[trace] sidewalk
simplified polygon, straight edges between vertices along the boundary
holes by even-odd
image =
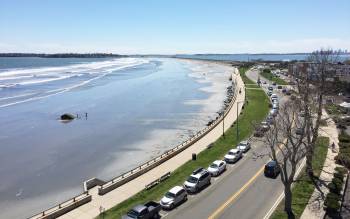
[[[320,127],[319,132],[320,136],[325,136],[330,138],[330,145],[333,141],[335,145],[335,153],[329,146],[327,153],[327,155],[323,168],[319,178],[327,182],[331,181],[333,177],[333,173],[336,166],[334,158],[338,153],[339,149],[338,142],[338,133],[336,125],[332,119],[331,120],[325,110],[323,110],[323,116],[322,114],[323,119],[328,118],[326,127]],[[325,214],[323,207],[324,200],[322,200],[321,196],[319,191],[315,189],[300,219],[316,219],[323,218]],[[325,195],[329,192],[325,185],[321,185],[321,189]]]
[[[198,153],[206,149],[209,144],[217,140],[222,134],[223,124],[222,120],[215,128],[202,138],[191,146],[179,154],[158,166],[144,174],[125,184],[102,196],[98,195],[97,187],[90,189],[89,192],[92,196],[92,201],[75,209],[60,217],[62,219],[94,218],[99,215],[100,205],[107,210],[127,199],[144,189],[146,185],[170,171],[173,171],[191,159],[192,153]],[[227,115],[224,120],[224,129],[227,130],[236,119],[237,102],[241,102],[244,101],[245,95],[245,90],[241,89],[242,92],[237,94],[236,101]],[[232,76],[237,78],[237,87],[245,87],[237,69],[233,69],[237,72]],[[242,104],[239,104],[239,108],[238,116],[242,108]]]

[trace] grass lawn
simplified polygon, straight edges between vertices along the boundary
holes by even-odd
[[[228,150],[234,147],[238,141],[249,137],[253,131],[252,122],[255,121],[260,122],[266,117],[269,109],[268,106],[269,101],[263,90],[247,90],[246,96],[250,103],[245,105],[243,112],[239,117],[239,132],[240,134],[239,139],[236,139],[236,125],[225,132],[225,137],[221,137],[215,142],[213,147],[198,154],[196,161],[189,161],[174,171],[168,179],[149,190],[144,190],[138,193],[134,196],[117,205],[105,212],[104,218],[119,218],[135,205],[137,204],[144,203],[151,200],[159,201],[166,191],[176,185],[182,185],[185,180],[191,173],[195,169],[199,167],[208,167],[210,163],[217,159],[222,159]],[[240,69],[240,71],[245,77],[244,73],[247,69]],[[97,217],[102,219],[102,216]]]
[[[311,181],[309,179],[304,171],[302,171],[299,177],[292,190],[293,195],[292,206],[294,214],[296,218],[300,218],[315,188]],[[315,151],[313,162],[315,174],[317,176],[319,176],[323,167],[324,162],[326,158],[329,142],[329,137],[319,137],[317,141],[317,145]],[[271,219],[288,219],[287,215],[284,211],[284,201],[283,199],[271,217]]]
[[[246,76],[245,73],[249,68],[247,67],[240,67],[239,69],[240,75],[244,83],[247,88],[261,88],[256,84],[257,83],[253,81]]]
[[[260,75],[265,78],[273,82],[276,82],[277,85],[288,85],[288,83],[282,79],[273,75],[270,70],[265,70],[261,72],[260,71]]]

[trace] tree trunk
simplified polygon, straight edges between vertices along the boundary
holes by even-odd
[[[289,183],[285,185],[284,194],[285,192],[285,209],[284,209],[288,216],[288,219],[295,219],[295,216],[292,209],[292,200],[291,183],[290,185]]]
[[[306,155],[306,172],[310,179],[313,179],[314,178],[313,163],[312,165],[313,161],[313,148],[310,148],[313,146],[309,146],[308,151]]]

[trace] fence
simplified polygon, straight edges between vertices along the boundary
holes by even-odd
[[[85,192],[68,200],[56,206],[46,210],[42,212],[31,217],[29,218],[32,219],[53,219],[63,215],[72,210],[78,207],[91,201],[92,199],[91,195],[87,192]]]
[[[191,138],[169,150],[157,157],[125,173],[124,173],[100,186],[98,189],[98,194],[103,195],[134,179],[157,166],[173,157],[178,154],[192,145],[204,136],[213,129],[224,119],[231,109],[236,99],[238,91],[237,82],[235,82],[235,90],[234,94],[230,103],[223,114],[211,124],[202,130],[198,132],[193,136]],[[234,84],[233,80],[232,83]]]

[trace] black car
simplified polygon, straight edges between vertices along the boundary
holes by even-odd
[[[279,175],[280,171],[280,169],[275,160],[272,160],[270,161],[265,165],[264,174],[266,177],[270,177],[275,178]]]

